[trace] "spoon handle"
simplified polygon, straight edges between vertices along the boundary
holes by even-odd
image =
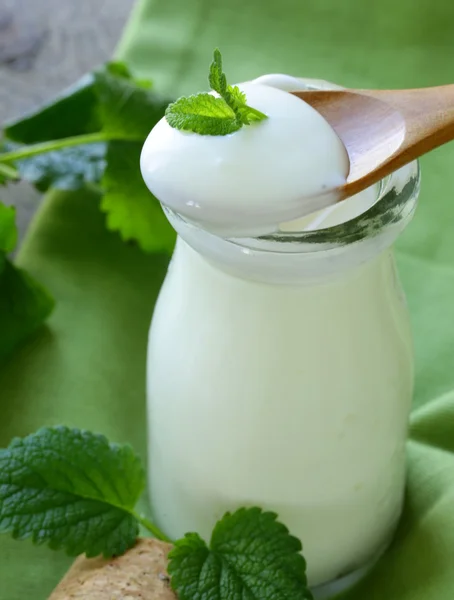
[[[406,90],[388,90],[358,91],[360,93],[383,101],[401,114],[405,122],[405,138],[398,152],[410,152],[409,160],[403,157],[407,162],[424,154],[437,147],[454,139],[454,84],[441,86]]]

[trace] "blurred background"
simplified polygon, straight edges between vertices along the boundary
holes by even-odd
[[[111,57],[135,0],[0,0],[0,123],[19,116],[52,97],[61,90],[74,82],[82,75]],[[21,237],[39,201],[39,194],[25,182],[2,190],[2,201],[17,205],[18,221]]]

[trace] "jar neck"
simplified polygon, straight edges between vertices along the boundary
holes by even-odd
[[[280,252],[267,252],[251,249],[214,236],[214,238],[198,235],[193,237],[189,234],[183,235],[179,232],[179,243],[187,244],[214,267],[234,277],[246,280],[277,285],[312,285],[342,279],[352,272],[373,261],[390,247],[384,239],[365,240],[345,248],[309,253],[300,253],[292,254]]]

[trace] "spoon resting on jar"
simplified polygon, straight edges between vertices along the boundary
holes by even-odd
[[[343,200],[366,189],[394,171],[430,151],[454,139],[454,84],[442,86],[404,90],[356,90],[296,91],[292,93],[318,111],[336,132],[346,148],[350,163],[349,173],[345,183],[338,190],[338,200]]]

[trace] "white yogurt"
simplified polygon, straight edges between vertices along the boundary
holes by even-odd
[[[214,524],[226,511],[253,504],[276,511],[292,533],[302,540],[311,586],[326,582],[357,568],[375,556],[387,544],[400,513],[404,484],[405,461],[404,446],[412,392],[412,346],[407,315],[389,251],[359,268],[317,282],[301,280],[299,285],[280,286],[227,275],[180,240],[156,307],[150,332],[148,362],[149,442],[149,484],[154,518],[167,534],[176,539],[188,531],[197,531],[208,540]]]
[[[300,217],[335,201],[334,190],[345,182],[349,166],[346,150],[334,131],[318,112],[295,96],[279,89],[255,83],[245,83],[238,86],[246,93],[248,104],[268,115],[266,120],[243,127],[235,133],[224,136],[205,136],[171,128],[164,117],[152,130],[144,145],[141,158],[141,167],[145,183],[162,203],[206,228],[228,236],[253,235],[274,231],[279,223]]]

